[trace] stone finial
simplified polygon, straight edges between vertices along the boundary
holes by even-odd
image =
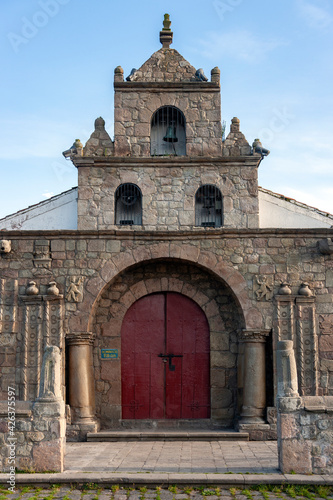
[[[102,117],[98,117],[94,122],[95,130],[104,130],[105,128],[105,121]]]
[[[313,296],[313,292],[310,290],[309,285],[309,284],[305,282],[303,283],[302,283],[299,289],[298,294],[302,296],[309,297]]]
[[[231,121],[230,132],[225,140],[223,144],[223,156],[230,156],[234,157],[239,156],[246,156],[251,154],[251,148],[244,135],[240,130],[240,120],[235,116]]]
[[[52,296],[58,296],[60,292],[55,281],[51,281],[47,289],[47,295]]]
[[[239,132],[240,130],[240,120],[236,117],[234,117],[231,121],[230,131],[233,132]]]
[[[88,140],[84,148],[83,153],[84,156],[110,156],[114,154],[114,144],[105,129],[105,121],[102,117],[98,117],[94,123],[95,129]]]
[[[114,71],[114,82],[120,82],[124,81],[124,71],[122,67],[121,66],[117,66]]]
[[[27,288],[26,286],[26,295],[32,296],[37,295],[38,295],[39,291],[38,287],[37,286],[35,281],[31,281],[28,284]]]
[[[171,24],[169,13],[164,15],[163,28],[161,32],[160,30],[160,41],[164,49],[165,48],[170,48],[170,46],[173,40],[173,33],[170,28]]]
[[[211,71],[211,82],[219,84],[220,82],[220,75],[221,73],[219,68],[218,67],[214,67]]]
[[[282,282],[278,291],[278,294],[281,295],[290,295],[291,293],[290,285],[288,283]]]

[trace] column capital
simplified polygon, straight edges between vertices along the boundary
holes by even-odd
[[[266,341],[266,337],[270,334],[271,330],[259,329],[249,329],[247,330],[241,330],[240,334],[239,335],[239,341],[242,342],[252,342],[256,343],[260,342],[264,342]]]
[[[95,334],[91,332],[75,332],[68,334],[66,337],[69,346],[70,345],[93,345],[95,337]]]

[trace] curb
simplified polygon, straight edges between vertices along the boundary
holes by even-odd
[[[16,474],[15,481],[17,486],[29,485],[40,486],[49,486],[53,484],[70,485],[74,485],[81,486],[86,483],[95,483],[104,487],[111,486],[116,484],[120,486],[165,486],[176,485],[183,486],[187,485],[196,486],[210,486],[243,487],[264,484],[268,484],[281,485],[285,484],[304,485],[333,485],[333,475],[310,475],[288,474],[216,474],[204,473],[200,474],[166,473],[108,473],[102,472],[70,473],[66,473],[42,474],[38,473],[34,474]],[[6,474],[0,473],[0,485],[7,484],[9,476]]]

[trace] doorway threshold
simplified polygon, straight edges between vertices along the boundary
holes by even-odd
[[[148,429],[144,430],[140,429],[103,430],[95,433],[87,433],[87,442],[128,441],[249,441],[249,433],[245,432],[239,432],[232,429],[215,430],[209,429],[186,429]]]

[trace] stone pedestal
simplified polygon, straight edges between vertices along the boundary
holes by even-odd
[[[33,443],[32,452],[32,467],[36,472],[51,471],[63,472],[64,468],[65,445],[66,441],[65,437],[66,431],[65,406],[63,400],[46,402],[42,401],[38,401],[34,403],[32,412],[33,416],[33,431],[28,438],[32,439]],[[41,428],[44,432],[39,432]]]
[[[241,410],[241,416],[239,424],[240,428],[245,424],[255,426],[266,423],[264,418],[266,405],[266,382],[265,359],[265,341],[270,331],[264,330],[248,330],[241,332],[240,341],[244,343],[244,366],[243,371],[244,375],[243,388],[243,404]]]
[[[72,334],[67,337],[67,342],[69,349],[69,402],[71,407],[72,419],[72,424],[81,425],[90,430],[96,429],[94,379],[92,349],[93,341],[94,337],[92,333],[87,332],[83,333]]]

